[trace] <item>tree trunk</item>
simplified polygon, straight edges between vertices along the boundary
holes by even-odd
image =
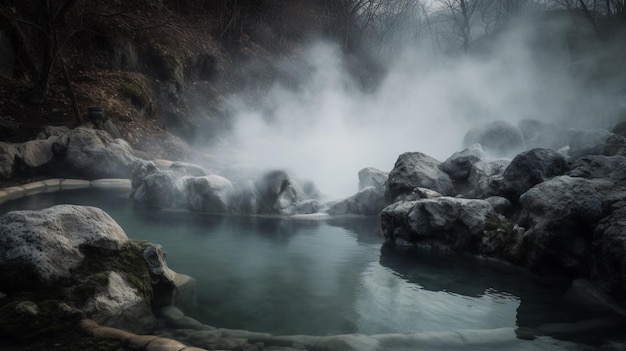
[[[79,107],[72,84],[71,77],[67,66],[67,62],[65,58],[61,55],[59,55],[60,60],[65,81],[68,89],[68,91],[72,105],[76,120],[79,125],[83,123],[83,122]]]

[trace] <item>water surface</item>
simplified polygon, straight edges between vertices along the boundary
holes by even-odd
[[[471,329],[487,330],[508,327],[534,327],[547,323],[565,323],[583,320],[592,316],[563,300],[563,289],[543,285],[530,279],[521,271],[514,268],[469,257],[455,257],[408,250],[398,250],[383,245],[377,218],[349,218],[325,220],[301,220],[282,218],[222,216],[175,211],[149,211],[137,208],[123,195],[92,190],[45,194],[16,200],[2,205],[1,213],[14,209],[39,209],[62,203],[98,206],[108,212],[124,229],[130,238],[150,241],[162,244],[167,252],[167,260],[170,268],[193,277],[197,280],[199,305],[193,316],[204,323],[221,327],[268,332],[274,334],[299,334],[326,335],[350,333],[368,334],[438,332]],[[585,343],[597,344],[603,342],[603,335],[590,334],[581,337]],[[537,342],[527,342],[536,349],[546,349]]]

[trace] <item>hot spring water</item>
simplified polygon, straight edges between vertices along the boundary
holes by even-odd
[[[350,218],[321,220],[308,220],[281,218],[218,216],[186,212],[152,211],[134,208],[130,200],[123,196],[91,190],[46,194],[14,200],[1,206],[1,213],[16,209],[39,209],[62,203],[97,206],[109,213],[124,229],[130,238],[150,241],[162,244],[166,251],[169,266],[176,271],[194,277],[197,282],[199,306],[193,317],[207,324],[221,327],[268,332],[276,335],[297,334],[326,335],[352,333],[374,334],[437,331],[453,331],[463,329],[493,329],[505,327],[534,327],[548,323],[567,323],[582,320],[589,317],[563,300],[563,290],[538,284],[513,268],[472,258],[396,250],[382,245],[377,219]],[[600,342],[602,337],[595,335],[583,335],[587,342]],[[545,345],[521,340],[536,349],[544,349]]]

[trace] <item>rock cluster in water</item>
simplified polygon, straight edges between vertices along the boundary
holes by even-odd
[[[573,130],[531,120],[513,126],[505,122],[497,122],[470,131],[465,138],[466,143],[474,143],[441,163],[421,153],[407,153],[400,155],[385,186],[385,199],[388,205],[382,212],[382,230],[389,244],[398,246],[414,246],[431,249],[463,252],[500,258],[527,268],[536,273],[547,276],[589,279],[605,292],[620,300],[626,295],[626,194],[626,137],[603,130]],[[438,192],[436,196],[419,196],[423,187]]]

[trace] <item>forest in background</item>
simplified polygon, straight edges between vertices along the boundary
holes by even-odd
[[[230,126],[228,101],[233,94],[253,101],[262,97],[267,88],[277,81],[296,88],[299,83],[298,71],[307,70],[298,63],[308,44],[318,39],[335,42],[343,54],[343,64],[364,90],[374,89],[385,75],[386,63],[409,46],[441,56],[489,54],[490,44],[508,27],[522,20],[544,29],[533,43],[539,51],[558,51],[564,64],[619,99],[624,96],[626,45],[623,41],[626,13],[624,0],[400,0],[396,1],[370,0],[218,0],[212,1],[190,0],[109,1],[65,0],[0,1],[0,50],[5,53],[0,61],[0,140],[21,141],[34,137],[42,125],[75,125],[84,122],[87,107],[100,106],[119,128],[122,137],[135,147],[157,157],[184,159],[192,152],[187,143],[214,138],[227,131]]]

